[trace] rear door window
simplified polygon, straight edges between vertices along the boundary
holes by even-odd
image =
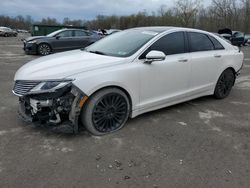
[[[63,38],[70,37],[74,36],[73,35],[73,34],[72,30],[66,30],[68,31],[64,31],[56,35],[61,37]]]
[[[193,32],[188,32],[189,39],[190,51],[191,52],[207,51],[214,50],[214,46],[213,44],[206,34]]]
[[[75,37],[80,37],[87,36],[87,33],[83,31],[75,30]]]

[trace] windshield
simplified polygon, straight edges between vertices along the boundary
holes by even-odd
[[[132,30],[128,30],[116,33],[112,35],[106,37],[86,48],[85,49],[86,51],[99,54],[118,57],[127,57],[132,55],[151,39],[157,35],[158,33],[150,31],[145,31],[134,29]]]
[[[244,37],[245,34],[243,32],[233,31],[233,36],[238,37]]]
[[[49,37],[53,37],[57,34],[61,32],[63,30],[59,30],[55,31],[45,36]]]

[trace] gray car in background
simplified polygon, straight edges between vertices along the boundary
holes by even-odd
[[[15,31],[7,27],[0,27],[0,36],[9,37],[13,36],[16,37],[17,37],[18,33]]]
[[[95,42],[101,38],[101,37],[96,34],[96,33],[89,31],[77,29],[62,29],[49,34],[46,36],[40,36],[30,37],[26,39],[23,39],[24,46],[24,50],[27,54],[31,54],[48,55],[51,53],[76,49],[84,48]]]

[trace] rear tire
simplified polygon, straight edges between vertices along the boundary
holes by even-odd
[[[218,99],[223,99],[227,97],[230,93],[233,86],[235,82],[235,75],[232,69],[226,69],[220,76],[217,82],[214,93],[214,97]]]
[[[81,118],[82,122],[85,127],[91,134],[99,136],[103,135],[117,131],[122,128],[125,124],[129,116],[131,107],[127,95],[122,91],[116,88],[110,88],[104,89],[99,91],[90,97],[81,114]]]
[[[45,56],[50,54],[52,50],[51,49],[50,45],[49,45],[45,43],[41,43],[43,44],[39,44],[37,48],[37,51],[39,55]]]

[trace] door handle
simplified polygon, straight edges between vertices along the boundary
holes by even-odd
[[[177,61],[182,62],[188,62],[188,59],[180,59]]]
[[[221,55],[217,54],[215,54],[214,57],[217,58],[221,58]]]

